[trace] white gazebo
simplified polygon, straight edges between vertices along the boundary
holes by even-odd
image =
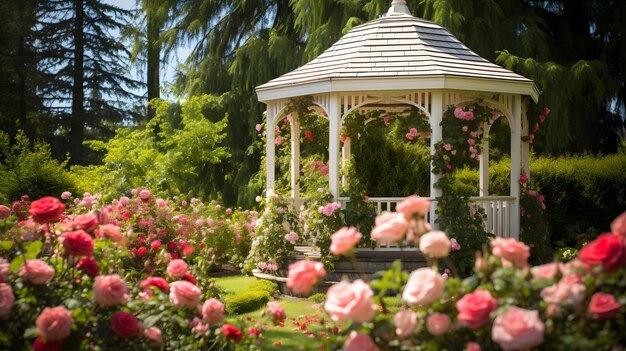
[[[329,121],[329,185],[331,193],[339,200],[340,180],[340,170],[350,156],[350,139],[346,140],[340,151],[340,131],[346,117],[353,111],[382,110],[387,106],[389,111],[397,111],[399,106],[409,105],[419,109],[427,116],[432,130],[430,154],[434,153],[434,145],[442,139],[441,123],[443,111],[450,105],[461,105],[480,100],[482,104],[498,110],[508,121],[511,132],[511,151],[510,196],[488,196],[489,145],[486,137],[480,161],[480,183],[479,196],[471,198],[487,212],[486,230],[500,236],[518,237],[520,217],[519,200],[520,193],[519,176],[522,171],[529,176],[529,144],[521,138],[529,133],[525,107],[531,97],[536,103],[539,93],[533,81],[488,61],[474,53],[444,28],[434,23],[412,16],[404,0],[393,0],[387,15],[354,28],[317,58],[294,70],[256,88],[258,98],[267,105],[266,190],[274,190],[275,170],[274,128],[281,119],[286,117],[285,110],[291,98],[313,96],[314,109],[322,115],[326,115]],[[294,199],[299,199],[300,137],[298,116],[291,112],[291,194]],[[390,198],[369,198],[378,203],[378,209],[387,208],[400,199]],[[431,197],[436,198],[439,194],[434,185],[439,177],[431,173],[430,181]],[[436,203],[434,201],[429,220],[434,224]],[[490,125],[484,125],[484,130],[487,137]]]

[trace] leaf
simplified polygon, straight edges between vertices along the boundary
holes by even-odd
[[[11,272],[17,272],[24,262],[24,257],[22,256],[18,256],[11,261],[10,268]]]
[[[33,327],[26,329],[24,332],[24,338],[29,339],[34,338],[39,335],[39,332],[37,327]]]
[[[0,244],[0,249],[5,250],[10,250],[13,245],[13,241],[1,241]]]
[[[40,241],[35,241],[25,245],[26,249],[26,258],[29,259],[33,259],[37,257],[37,256],[41,251],[43,247],[43,243]]]

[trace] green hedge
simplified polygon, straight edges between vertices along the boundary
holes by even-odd
[[[250,290],[263,291],[264,291],[271,295],[276,291],[278,290],[278,286],[277,283],[269,280],[263,279],[257,279],[250,288]]]
[[[225,298],[225,306],[226,310],[229,315],[238,315],[255,311],[265,306],[270,300],[270,293],[264,290],[249,290]]]
[[[578,247],[602,232],[608,231],[611,221],[626,209],[626,153],[604,156],[566,156],[553,158],[545,157],[531,159],[531,188],[538,189],[545,197],[545,218],[549,226],[551,244],[554,248],[569,247]],[[490,164],[490,195],[509,195],[509,159]],[[468,196],[478,194],[478,174],[476,170],[462,169],[456,175],[455,187]]]

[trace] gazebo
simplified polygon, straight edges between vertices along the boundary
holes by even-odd
[[[533,81],[488,61],[473,52],[444,28],[434,23],[412,16],[404,0],[393,0],[386,15],[352,29],[317,58],[298,68],[256,88],[258,99],[267,105],[266,115],[266,190],[273,190],[275,182],[275,159],[274,128],[280,120],[286,117],[286,108],[291,98],[311,96],[316,111],[329,120],[329,188],[334,197],[340,201],[339,186],[348,179],[340,179],[340,169],[350,157],[350,139],[345,140],[341,149],[340,132],[345,119],[353,110],[365,111],[369,109],[397,111],[400,106],[413,106],[423,112],[428,119],[432,130],[430,141],[431,153],[434,154],[434,145],[442,139],[441,123],[443,112],[448,105],[461,105],[477,101],[499,111],[508,121],[511,133],[510,154],[511,165],[510,178],[510,196],[489,196],[489,149],[488,138],[484,138],[483,150],[480,159],[480,179],[478,196],[471,199],[487,213],[486,230],[500,236],[518,237],[520,227],[520,188],[519,177],[522,172],[529,175],[529,144],[521,138],[528,135],[528,121],[526,115],[526,107],[530,99],[537,101],[539,93]],[[291,131],[291,195],[295,200],[299,200],[300,136],[298,116],[293,111],[290,115]],[[369,198],[378,203],[377,210],[390,209],[399,198]],[[440,195],[434,185],[439,176],[430,173],[430,195],[434,199]],[[435,201],[428,220],[435,226]],[[487,137],[490,125],[484,125],[484,130]]]

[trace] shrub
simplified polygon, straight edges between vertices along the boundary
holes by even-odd
[[[226,297],[225,302],[226,311],[231,315],[238,315],[255,311],[265,306],[270,299],[270,295],[267,291],[261,290],[250,290]]]
[[[308,299],[313,301],[317,303],[321,303],[325,301],[326,297],[326,294],[322,293],[317,293],[308,297]]]
[[[269,280],[263,279],[257,279],[251,287],[250,290],[264,291],[270,294],[270,295],[274,293],[274,292],[278,290],[278,284],[274,282]]]

